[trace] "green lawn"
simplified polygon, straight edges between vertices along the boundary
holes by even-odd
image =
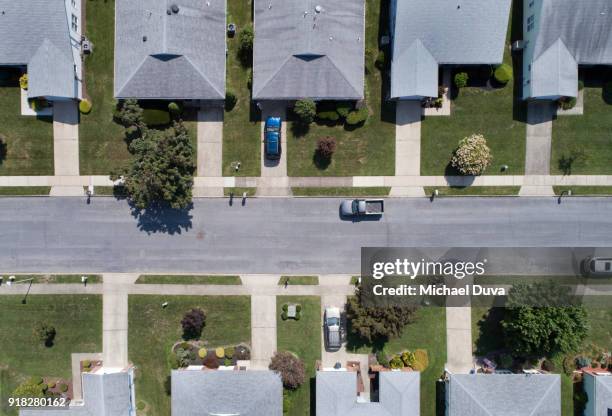
[[[82,284],[81,277],[83,276],[87,276],[87,284],[102,283],[102,275],[87,275],[89,274],[82,275],[66,274],[68,275],[52,274],[39,274],[21,275],[17,274],[19,275],[15,275],[15,280],[18,281],[25,279],[35,278],[34,279],[33,283],[70,284]],[[7,277],[8,276],[4,276],[6,282]]]
[[[381,73],[371,62],[376,57],[369,57],[366,65],[369,70],[366,74],[366,97],[370,115],[364,126],[349,130],[339,125],[331,127],[323,124],[312,123],[308,132],[304,135],[295,133],[292,128],[293,123],[289,122],[287,128],[287,139],[288,171],[289,176],[344,176],[367,175],[393,175],[395,170],[395,105],[388,102],[381,104],[381,98],[384,94]],[[366,48],[373,51],[378,51],[379,26],[381,11],[381,0],[366,1]],[[314,159],[317,138],[331,136],[336,138],[337,148],[328,166],[317,166]],[[388,12],[384,10],[383,15]],[[386,19],[381,20],[386,23]]]
[[[602,89],[586,87],[584,91],[584,116],[560,116],[553,122],[551,168],[551,174],[612,174],[612,105],[605,103],[602,97]]]
[[[288,281],[288,285],[319,285],[319,280],[318,276],[281,276],[278,283],[280,285],[284,285]]]
[[[314,408],[311,409],[311,386],[314,386],[314,381],[316,374],[315,361],[321,359],[321,309],[319,297],[307,296],[301,297],[277,296],[277,312],[279,317],[283,303],[299,303],[302,307],[300,321],[290,319],[283,321],[279,318],[277,322],[277,345],[279,351],[291,351],[304,361],[307,374],[307,381],[295,391],[288,392],[288,408],[284,408],[287,416],[308,416],[314,413]]]
[[[94,52],[84,60],[84,90],[94,106],[89,115],[81,115],[79,134],[80,158],[80,170],[82,175],[95,174],[107,175],[111,170],[116,170],[127,163],[130,157],[124,138],[124,128],[113,122],[113,112],[115,108],[115,101],[113,97],[114,73],[114,0],[87,0],[86,5],[87,20],[86,25],[86,36],[94,43]]]
[[[250,298],[246,296],[166,296],[130,295],[129,300],[129,359],[137,366],[136,387],[136,396],[139,401],[144,401],[149,407],[148,416],[165,416],[170,414],[170,396],[167,389],[170,381],[170,367],[168,363],[168,355],[173,343],[181,339],[182,333],[180,322],[185,312],[195,307],[203,309],[206,315],[206,324],[202,334],[202,339],[215,346],[250,342]],[[161,307],[162,302],[169,302],[166,308]]]
[[[258,111],[251,101],[251,92],[247,84],[249,70],[242,66],[237,56],[239,35],[242,29],[251,23],[252,0],[228,0],[227,7],[228,16],[227,21],[237,24],[237,32],[234,38],[228,38],[227,42],[228,54],[226,62],[227,68],[227,74],[226,89],[234,93],[239,101],[231,111],[226,111],[224,115],[223,138],[223,172],[225,176],[260,176],[260,128]],[[238,172],[232,166],[232,162],[240,162],[241,166]]]
[[[424,187],[424,191],[427,196],[433,195],[434,190],[438,190],[440,196],[513,196],[518,195],[521,187],[503,186],[471,186],[467,187]]]
[[[294,196],[308,196],[315,197],[319,196],[324,197],[330,196],[331,197],[337,197],[341,196],[352,197],[379,196],[388,196],[391,187],[336,187],[332,188],[328,187],[296,187],[291,189]]]
[[[54,175],[53,135],[52,121],[51,117],[39,118],[32,116],[20,116],[20,90],[18,86],[10,84],[10,86],[0,86],[0,140],[0,176],[15,175]]]
[[[612,195],[612,187],[608,186],[555,186],[553,188],[556,195],[567,194],[568,191],[571,190],[573,196],[608,196]]]
[[[27,304],[22,304],[23,296],[2,295],[0,301],[0,414],[8,416],[17,416],[17,409],[8,407],[7,400],[18,384],[33,376],[45,376],[71,379],[71,353],[87,353],[102,352],[102,297],[93,295],[51,295],[31,295],[27,297]],[[53,347],[46,347],[34,337],[33,330],[40,321],[56,327],[57,333]]]
[[[241,285],[242,283],[239,276],[221,275],[142,275],[134,282],[137,284],[179,284],[202,285]]]
[[[421,416],[436,416],[436,382],[443,373],[446,360],[446,309],[438,307],[423,307],[416,312],[415,321],[406,326],[401,337],[389,340],[384,346],[390,355],[407,350],[425,349],[428,353],[429,361],[429,366],[421,375]],[[362,346],[353,350],[359,353],[375,352],[371,346]]]
[[[42,186],[40,187],[0,187],[0,196],[45,196],[49,195],[50,191],[50,187]]]

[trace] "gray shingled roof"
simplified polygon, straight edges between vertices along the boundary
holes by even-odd
[[[596,393],[595,414],[592,416],[608,416],[612,410],[612,376],[595,376],[595,385]]]
[[[547,375],[499,374],[485,375],[478,374],[474,375],[451,375],[448,387],[448,401],[447,406],[448,416],[463,416],[467,415],[476,416],[559,416],[561,412],[561,383],[559,375]]]
[[[440,0],[396,0],[396,10],[395,17],[391,16],[392,38],[391,98],[414,97],[438,97],[438,65],[453,64],[461,65],[502,64],[511,0],[462,0],[458,1]]]
[[[172,416],[199,416],[213,414],[238,414],[242,416],[283,416],[283,389],[279,375],[271,371],[259,371],[255,370],[243,371],[203,371],[173,370],[171,384],[172,394]]]
[[[41,409],[26,409],[20,410],[20,416],[130,416],[135,404],[131,402],[131,392],[130,377],[128,372],[120,372],[109,374],[95,374],[83,373],[83,405],[74,405],[62,410],[58,409],[45,410]]]
[[[225,99],[226,0],[117,0],[115,6],[115,71],[114,94],[117,98],[163,99]],[[173,4],[180,8],[178,13],[167,14]]]
[[[578,65],[612,65],[612,3],[608,0],[542,0],[539,20],[539,29],[536,35],[532,62],[531,97],[564,96],[576,96],[578,80]]]
[[[357,373],[348,371],[318,371],[316,378],[316,416],[418,416],[420,412],[420,372],[400,372],[392,371],[379,373],[379,402],[357,402]]]
[[[28,65],[29,83],[28,96],[31,98],[43,96],[51,97],[72,98],[77,98],[77,83],[75,79],[74,62],[70,40],[70,33],[64,0],[0,0],[0,65],[9,66],[17,66]]]
[[[325,99],[362,99],[364,92],[364,36],[365,32],[364,15],[364,0],[255,0],[255,12],[254,25],[255,31],[253,85],[253,98],[258,100],[273,99],[298,99],[302,98]]]

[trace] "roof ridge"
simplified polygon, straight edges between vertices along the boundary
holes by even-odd
[[[355,87],[347,78],[346,76],[329,56],[330,55],[323,55],[323,57],[328,59],[328,60],[338,72],[342,77],[358,96],[362,94],[355,88]]]
[[[262,85],[262,87],[257,90],[252,92],[252,96],[254,97],[258,95],[271,81],[274,77],[276,77],[283,67],[286,65],[290,58],[294,56],[295,55],[290,55],[285,58],[285,60],[278,67],[277,71],[274,72]]]
[[[198,67],[194,64],[188,55],[178,55],[184,57],[196,71],[196,72],[200,74],[203,79],[216,91],[221,97],[225,98],[223,93],[221,93],[217,87],[211,82],[205,74],[200,71]]]
[[[144,56],[141,62],[134,70],[121,87],[121,88],[118,89],[116,94],[114,95],[118,97],[122,96],[122,92],[142,67],[147,59],[147,58],[152,55],[148,55]]]
[[[559,377],[555,377],[555,382],[550,384],[548,388],[542,396],[538,401],[532,412],[527,416],[537,416],[535,413],[539,408],[544,400],[548,395],[552,388],[557,385],[560,385],[560,379]],[[538,376],[537,374],[536,377]]]
[[[472,394],[469,389],[466,388],[460,381],[460,379],[456,378],[455,379],[456,383],[463,388],[463,391],[468,394],[468,395],[472,400],[477,405],[490,416],[495,416],[477,399]],[[474,376],[477,377],[479,376]]]

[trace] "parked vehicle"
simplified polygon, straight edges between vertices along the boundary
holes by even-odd
[[[264,135],[264,142],[265,152],[266,158],[274,160],[281,158],[281,132],[282,122],[280,117],[268,117],[265,122]]]
[[[353,200],[346,200],[342,202],[341,207],[341,214],[344,216],[364,216],[376,215],[381,216],[384,211],[384,200],[380,199],[357,199]]]
[[[326,307],[324,315],[324,341],[326,350],[331,351],[338,351],[341,347],[341,317],[340,308],[336,307]]]
[[[593,277],[602,276],[612,276],[612,258],[592,257],[588,257],[583,260],[582,267],[583,273],[587,276]]]

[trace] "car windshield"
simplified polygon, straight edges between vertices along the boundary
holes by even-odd
[[[340,321],[339,320],[338,318],[334,317],[330,318],[328,318],[327,321],[328,326],[339,326]]]

